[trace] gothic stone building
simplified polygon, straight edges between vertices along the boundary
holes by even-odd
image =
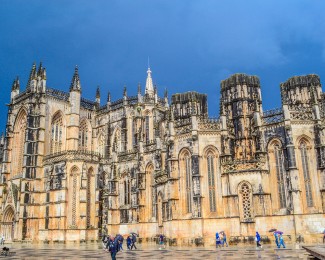
[[[263,112],[259,77],[242,74],[236,74],[221,82],[220,115],[218,119],[209,118],[207,111],[207,96],[196,92],[174,94],[169,101],[166,91],[164,98],[158,97],[149,68],[144,95],[139,85],[137,96],[128,96],[125,87],[122,99],[112,102],[109,93],[106,105],[100,106],[100,92],[97,88],[96,101],[91,101],[81,97],[81,84],[76,67],[68,93],[50,88],[46,84],[46,72],[42,65],[37,68],[33,65],[26,89],[21,92],[18,78],[13,82],[5,135],[1,140],[1,171],[0,200],[1,206],[0,227],[7,240],[58,241],[83,241],[96,240],[103,233],[116,234],[139,233],[141,237],[149,239],[162,232],[169,238],[176,238],[178,244],[187,243],[195,238],[203,237],[207,243],[213,243],[215,231],[225,230],[229,237],[254,235],[257,229],[262,235],[269,235],[269,228],[277,228],[290,235],[303,234],[305,241],[314,242],[325,224],[325,96],[322,92],[319,76],[313,75],[292,77],[280,85],[282,104],[280,108]]]

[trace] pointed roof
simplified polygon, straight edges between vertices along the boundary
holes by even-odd
[[[19,78],[17,75],[17,77],[13,82],[12,87],[12,91],[17,90],[21,89],[20,88],[20,85]]]
[[[73,77],[71,83],[70,87],[70,91],[81,91],[80,78],[79,80],[78,66],[76,66],[75,69]]]
[[[153,95],[154,93],[153,81],[152,80],[151,73],[152,73],[149,66],[148,65],[147,76],[146,83],[145,94]]]
[[[100,88],[101,87],[97,86],[96,93],[96,98],[100,98]]]
[[[36,70],[36,66],[35,61],[32,66],[32,67],[29,78],[27,85],[27,88],[30,87],[30,84],[32,80],[36,78],[37,75]]]

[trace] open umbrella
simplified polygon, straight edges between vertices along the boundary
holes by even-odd
[[[279,234],[283,234],[283,232],[278,230],[273,233]]]
[[[269,232],[273,232],[277,230],[278,229],[273,228],[269,230]]]

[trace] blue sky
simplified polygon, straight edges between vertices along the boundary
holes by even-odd
[[[56,0],[27,1],[2,0],[0,4],[0,114],[0,133],[5,128],[7,109],[5,104],[9,102],[12,81],[18,75],[24,90],[32,64],[42,61],[47,70],[47,86],[68,91],[75,65],[79,67],[83,96],[89,99],[94,99],[97,85],[101,88],[102,104],[106,103],[107,91],[111,92],[113,100],[120,98],[123,92],[123,86],[127,85],[128,95],[136,95],[138,82],[145,88],[147,61],[149,55],[154,81],[157,85],[159,94],[163,95],[164,89],[168,88],[170,94],[192,90],[208,94],[209,112],[210,116],[218,116],[219,104],[220,81],[235,73],[245,73],[259,76],[261,81],[264,110],[280,106],[279,84],[292,76],[316,73],[324,80],[325,44],[325,2],[320,0],[308,1],[295,0],[277,1],[265,0],[261,1],[171,0],[115,0],[78,1]]]

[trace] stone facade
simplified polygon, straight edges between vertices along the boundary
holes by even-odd
[[[242,74],[236,74],[221,82],[220,115],[218,119],[209,118],[207,110],[207,95],[191,92],[172,95],[170,105],[167,94],[162,98],[158,97],[149,68],[144,95],[139,85],[137,96],[128,96],[125,87],[122,99],[112,102],[109,93],[105,106],[100,105],[100,89],[96,90],[96,101],[81,98],[81,86],[77,67],[74,73],[68,93],[47,87],[45,67],[33,65],[26,90],[21,93],[19,79],[13,82],[5,136],[1,139],[0,152],[1,158],[0,211],[1,231],[8,240],[59,241],[84,241],[97,240],[101,233],[125,234],[136,231],[141,237],[149,239],[162,232],[169,238],[176,238],[179,244],[186,243],[202,236],[207,243],[214,243],[214,233],[223,229],[229,236],[252,236],[257,229],[262,235],[269,235],[268,230],[275,227],[294,237],[301,233],[307,241],[313,242],[325,226],[325,96],[322,92],[320,80],[317,75],[293,77],[280,85],[282,101],[282,108],[263,112],[259,77]]]

